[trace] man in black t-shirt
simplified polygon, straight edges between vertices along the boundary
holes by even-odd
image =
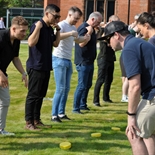
[[[6,125],[6,120],[9,104],[10,106],[10,99],[9,86],[8,77],[6,71],[11,61],[12,61],[17,70],[21,73],[22,77],[22,82],[24,79],[26,88],[27,86],[27,79],[26,74],[19,58],[19,52],[20,44],[20,40],[24,39],[25,35],[26,37],[26,32],[28,28],[28,22],[21,16],[17,16],[12,19],[12,21],[10,29],[6,30],[1,30],[0,33],[0,134],[5,135],[14,135],[14,133],[11,133],[4,130],[4,129]]]

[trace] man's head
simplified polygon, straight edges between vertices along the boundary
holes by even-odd
[[[61,16],[60,15],[60,8],[57,6],[53,4],[49,4],[49,6],[48,4],[44,11],[44,17],[43,18],[47,25],[57,24],[58,23]]]
[[[120,21],[120,18],[119,17],[115,15],[111,15],[109,18],[109,22],[116,21]]]
[[[102,15],[98,12],[94,12],[90,14],[88,19],[87,23],[94,28],[98,27],[100,24],[102,20]]]
[[[128,30],[128,26],[124,23],[121,21],[112,21],[114,22],[110,22],[109,25],[108,23],[104,30],[104,36],[98,39],[99,40],[103,40],[107,41],[110,45],[115,51],[118,50],[122,49],[122,44],[124,41],[124,39],[123,38],[129,34],[131,33]]]
[[[17,16],[13,18],[11,22],[11,26],[10,30],[11,32],[11,36],[13,39],[17,39],[21,40],[25,38],[26,34],[26,32],[28,29],[28,21],[23,17],[21,16]]]
[[[67,19],[66,20],[70,23],[68,24],[75,25],[76,25],[77,21],[78,22],[82,15],[82,12],[78,7],[74,6],[69,9]]]

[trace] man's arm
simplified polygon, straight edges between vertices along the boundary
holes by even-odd
[[[132,138],[136,137],[136,135],[135,131],[137,130],[139,133],[140,131],[137,126],[136,121],[136,113],[138,105],[140,100],[141,84],[140,74],[134,76],[129,79],[129,86],[128,93],[129,97],[128,102],[128,113],[127,111],[128,117],[128,124],[126,130],[126,134],[130,134]]]
[[[66,39],[67,38],[71,36],[77,38],[78,36],[78,32],[73,30],[72,31],[66,32],[61,32],[60,35],[60,40]]]
[[[90,37],[90,39],[88,39],[78,45],[81,47],[84,47],[89,41],[91,38],[91,36],[94,30],[93,29],[91,26],[87,26],[89,27],[86,27],[87,31],[86,35],[89,35]]]
[[[27,75],[25,71],[19,58],[20,57],[14,57],[14,59],[12,61],[17,70],[22,74],[22,81],[25,81],[25,86],[26,88],[28,84],[27,79]]]
[[[34,30],[30,36],[29,35],[28,41],[28,45],[31,47],[35,46],[37,43],[39,39],[40,33],[40,29],[42,28],[42,24],[41,21],[39,21],[35,24],[36,26]]]
[[[60,39],[60,31],[57,31],[56,34],[56,39],[53,43],[53,46],[56,47],[59,45]]]
[[[129,87],[128,91],[129,99],[128,108],[128,112],[132,113],[136,113],[137,107],[140,100],[141,86],[140,80],[141,81],[140,77],[141,77],[139,73],[138,75],[134,76],[129,79]]]

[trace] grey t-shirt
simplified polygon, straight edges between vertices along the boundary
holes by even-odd
[[[74,38],[75,37],[71,36],[69,37],[68,37],[62,40],[60,40],[60,42],[58,46],[59,47],[56,47],[54,48],[53,55],[60,58],[63,58],[71,60],[72,55],[72,51]],[[61,29],[60,33],[63,33],[73,31],[71,30],[77,31],[75,26],[73,25],[71,25],[65,20],[62,21],[57,24],[59,25]]]

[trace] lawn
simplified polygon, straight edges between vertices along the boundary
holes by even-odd
[[[94,74],[93,85],[89,92],[88,101],[89,112],[84,112],[84,115],[72,114],[73,99],[74,93],[77,83],[77,73],[73,64],[73,73],[71,83],[71,89],[69,94],[67,103],[66,110],[67,115],[71,118],[71,121],[63,121],[63,123],[54,123],[50,121],[51,117],[51,108],[52,102],[49,100],[44,100],[41,117],[44,124],[52,124],[52,128],[48,129],[43,129],[40,131],[35,132],[33,131],[28,131],[24,129],[25,123],[24,117],[25,105],[25,99],[27,94],[27,90],[21,81],[21,76],[16,70],[12,64],[9,66],[8,70],[10,85],[11,100],[11,104],[9,110],[7,119],[6,130],[10,132],[13,132],[17,135],[8,137],[9,136],[0,136],[0,155],[130,155],[132,154],[130,145],[125,135],[125,131],[127,120],[127,116],[125,112],[127,108],[127,103],[121,103],[121,84],[119,61],[120,52],[116,52],[117,60],[115,63],[115,67],[114,78],[111,88],[110,96],[114,103],[110,104],[106,104],[102,102],[102,95],[101,98],[101,103],[102,107],[95,107],[92,102],[93,98],[93,91],[97,73],[97,67],[95,61],[95,69]],[[21,44],[20,58],[24,66],[28,56],[28,48],[26,44]],[[52,98],[55,90],[55,84],[53,76],[53,72],[51,72],[51,78],[49,83],[49,87],[46,98]],[[70,141],[72,145],[71,149],[67,150],[63,150],[59,148],[59,144],[66,141]],[[90,134],[94,132],[100,132],[102,135],[98,138],[92,138]],[[113,127],[118,127],[122,130],[118,131],[113,131],[111,128]]]

